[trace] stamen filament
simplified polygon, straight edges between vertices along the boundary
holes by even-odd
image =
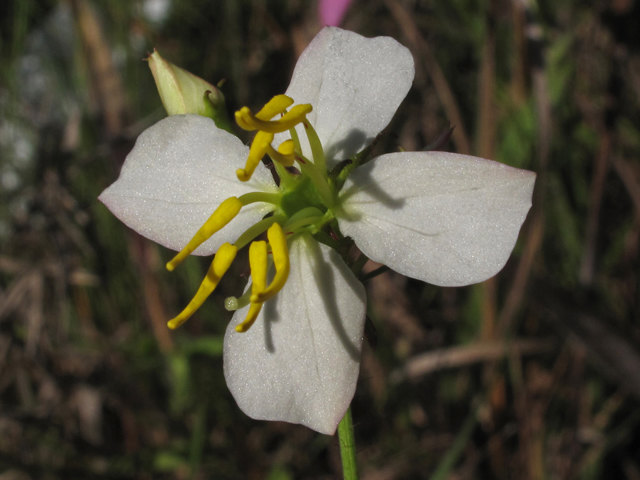
[[[234,244],[238,249],[242,248],[263,232],[267,231],[270,226],[277,222],[284,222],[286,219],[286,217],[279,215],[273,215],[273,216],[265,218],[250,227],[242,234],[238,238]]]
[[[242,203],[243,207],[253,203],[263,202],[275,205],[279,205],[282,195],[281,193],[273,193],[261,192],[257,191],[255,192],[250,192],[242,195],[237,199]]]
[[[288,219],[284,225],[285,229],[287,229],[291,223],[296,222],[301,219],[309,217],[323,217],[323,212],[319,209],[315,207],[307,207],[295,213]]]
[[[299,139],[299,137],[295,128],[291,128],[289,131],[291,138],[294,143],[295,149],[295,151],[300,153],[300,155],[302,151],[301,146]]]
[[[332,208],[334,204],[333,194],[331,189],[324,174],[319,170],[315,164],[304,157],[297,157],[298,163],[303,174],[306,174],[312,181],[323,202],[328,208]]]
[[[231,197],[223,201],[219,206],[183,249],[170,261],[166,265],[167,270],[171,271],[202,244],[207,240],[215,233],[220,230],[230,222],[239,212],[243,205],[241,201],[236,197]]]
[[[313,127],[309,122],[305,121],[303,124],[305,129],[311,150],[313,158],[314,163],[318,169],[323,175],[326,179],[327,175],[326,161],[324,151],[320,140],[317,133]]]
[[[235,258],[238,249],[234,246],[226,243],[220,247],[213,260],[207,273],[196,294],[184,310],[177,316],[169,321],[167,326],[171,329],[176,329],[195,313],[195,312],[215,289]]]
[[[317,216],[315,217],[309,217],[287,224],[285,230],[285,234],[291,233],[295,233],[299,228],[306,226],[315,224],[322,221],[323,217],[321,216]]]
[[[281,227],[278,223],[274,223],[269,229],[267,233],[269,243],[271,247],[274,265],[276,271],[273,279],[269,286],[265,289],[257,289],[256,292],[252,290],[251,303],[261,303],[275,296],[284,286],[287,280],[290,270],[289,255],[287,245],[287,240]]]
[[[274,162],[275,171],[278,176],[280,180],[280,188],[285,192],[295,181],[295,175],[288,171],[286,167],[277,162]]]

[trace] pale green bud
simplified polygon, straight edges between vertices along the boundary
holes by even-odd
[[[218,127],[233,133],[226,109],[224,96],[220,90],[215,86],[162,58],[158,51],[156,49],[147,59],[163,104],[168,115],[187,114],[196,114],[207,117],[212,118]]]

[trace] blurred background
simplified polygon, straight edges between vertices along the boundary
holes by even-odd
[[[286,89],[296,58],[326,21],[367,36],[390,35],[411,49],[416,61],[416,81],[380,144],[379,151],[418,150],[436,142],[440,149],[478,155],[538,172],[534,202],[511,260],[497,277],[479,285],[461,288],[438,288],[388,272],[367,282],[370,317],[375,328],[364,348],[361,374],[352,409],[362,479],[640,479],[640,2],[636,0],[352,0],[341,18],[320,16],[318,2],[297,0],[2,0],[0,8],[0,479],[341,479],[338,440],[300,426],[250,420],[240,411],[223,382],[221,340],[229,317],[222,307],[224,296],[237,295],[242,286],[229,280],[179,331],[169,332],[165,322],[181,310],[196,290],[211,259],[191,258],[171,275],[162,267],[173,253],[132,233],[95,199],[114,179],[139,133],[166,116],[144,57],[156,47],[166,59],[214,83],[226,78],[223,89],[230,112],[244,105],[255,109]],[[441,137],[452,126],[450,141]]]

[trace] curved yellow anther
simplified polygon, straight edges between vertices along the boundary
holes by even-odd
[[[295,145],[294,140],[290,139],[283,142],[282,142],[278,148],[278,152],[286,156],[291,156],[293,157],[295,150]]]
[[[268,258],[267,245],[265,241],[255,241],[250,245],[249,252],[249,258],[252,281],[252,293],[256,293],[266,289],[268,265]]]
[[[263,303],[251,303],[249,309],[247,316],[243,322],[239,324],[235,327],[236,332],[243,333],[249,330],[249,329],[255,322],[262,308]]]
[[[275,116],[279,114],[283,113],[294,103],[293,99],[285,95],[276,95],[257,113],[256,113],[255,117],[261,120],[266,121],[271,120]]]
[[[268,239],[272,250],[273,260],[276,272],[272,281],[267,288],[256,292],[252,291],[251,302],[256,303],[264,302],[277,294],[284,286],[288,278],[290,270],[290,264],[286,238],[281,226],[277,223],[274,223],[267,232]]]
[[[294,152],[295,146],[293,140],[290,139],[285,141],[278,147],[278,152],[269,145],[267,149],[267,152],[273,161],[281,164],[286,167],[292,167],[295,161],[295,156]]]
[[[294,103],[293,99],[285,95],[276,95],[257,113],[255,114],[255,118],[262,121],[268,121],[277,115],[283,113]],[[240,110],[235,112],[236,123],[245,130],[255,130],[252,125],[244,120],[243,112],[250,112],[249,107],[244,107]]]
[[[229,268],[237,253],[237,248],[229,243],[225,243],[220,247],[215,255],[210,267],[196,294],[191,301],[180,314],[168,322],[169,329],[176,329],[186,321],[203,304],[206,299],[215,289],[223,276]]]
[[[254,130],[251,125],[245,122],[242,115],[242,113],[240,110],[235,112],[235,118],[237,125],[244,130],[250,131]],[[247,107],[243,107],[247,109],[249,108]]]
[[[269,121],[262,120],[253,115],[248,107],[244,107],[236,113],[236,119],[241,127],[246,130],[256,130],[273,133],[280,133],[290,129],[303,121],[312,110],[312,106],[308,104],[295,105],[290,111],[283,115],[283,117],[277,120]]]
[[[251,146],[249,155],[244,169],[238,169],[236,172],[237,177],[240,181],[244,182],[248,181],[264,156],[267,152],[270,145],[274,138],[274,134],[261,131],[258,131],[255,136]]]
[[[243,205],[237,197],[230,197],[221,203],[205,223],[183,249],[170,261],[166,265],[167,270],[171,271],[197,248],[214,234],[228,224],[239,212]]]
[[[249,251],[249,259],[251,271],[252,283],[252,296],[257,293],[266,289],[268,265],[267,248],[266,242],[262,241],[254,241],[251,245]],[[236,326],[235,330],[240,333],[245,332],[252,326],[261,310],[262,306],[262,302],[251,303],[247,316],[244,321]]]

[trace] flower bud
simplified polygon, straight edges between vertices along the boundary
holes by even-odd
[[[220,90],[206,81],[171,63],[162,58],[158,51],[154,49],[154,51],[148,58],[149,65],[156,83],[163,104],[168,115],[187,114],[196,114],[213,119],[218,127],[233,133],[231,128],[226,109],[224,96]]]

